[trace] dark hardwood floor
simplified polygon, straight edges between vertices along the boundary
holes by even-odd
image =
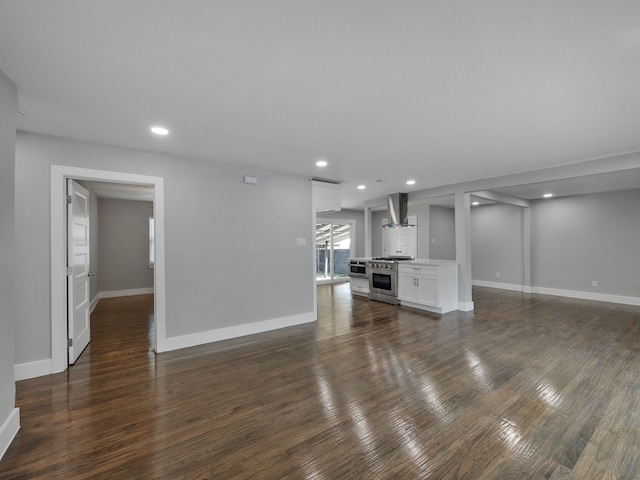
[[[92,316],[92,342],[76,364],[65,373],[17,382],[17,404],[21,410],[22,428],[0,464],[0,478],[253,479],[414,479],[640,479],[640,308],[482,288],[474,289],[475,312],[439,316],[350,296],[347,284],[318,287],[318,323],[156,355],[149,348],[152,296],[103,299]]]

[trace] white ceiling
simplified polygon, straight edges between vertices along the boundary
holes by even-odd
[[[361,207],[364,201],[398,191],[410,191],[640,151],[640,3],[636,0],[526,0],[400,0],[316,0],[296,1],[180,0],[1,0],[0,5],[0,68],[19,88],[19,129],[192,157],[245,164],[276,170],[343,182],[343,208]],[[165,124],[172,133],[160,139],[147,132],[151,124]],[[313,163],[322,156],[330,165],[321,171]],[[415,178],[416,186],[406,187],[405,180]],[[365,191],[355,190],[360,183],[368,185]]]

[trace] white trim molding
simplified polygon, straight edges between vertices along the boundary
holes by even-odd
[[[18,381],[52,374],[52,363],[51,359],[46,359],[32,362],[14,365],[14,373],[15,381]]]
[[[623,296],[619,295],[598,293],[594,292],[576,291],[551,288],[541,287],[532,287],[532,293],[565,297],[588,300],[600,301],[605,302],[622,304],[636,306],[640,306],[640,297]]]
[[[100,299],[107,298],[121,297],[141,295],[150,294],[154,294],[154,287],[148,287],[144,288],[133,289],[110,291],[100,292],[99,295]]]
[[[20,412],[19,408],[14,408],[4,422],[0,428],[0,460],[3,457],[15,437],[15,436],[20,428]]]
[[[606,294],[594,292],[579,291],[559,289],[543,287],[529,287],[521,285],[494,282],[478,280],[473,280],[473,285],[477,286],[522,292],[527,293],[547,295],[578,299],[598,301],[636,306],[640,306],[640,297],[624,296],[612,294]]]
[[[477,286],[507,290],[522,292],[524,292],[525,287],[523,285],[504,283],[495,282],[480,280],[472,280],[472,285]]]
[[[469,312],[474,310],[474,303],[473,301],[467,302],[462,302],[458,301],[457,305],[457,309],[458,311]]]
[[[90,307],[90,314],[93,313],[93,312],[96,307],[98,303],[101,298],[101,294],[99,293],[94,296],[95,297],[91,300]]]
[[[163,351],[166,334],[165,276],[164,203],[164,178],[144,175],[57,165],[51,165],[50,203],[51,215],[51,373],[58,373],[66,370],[68,366],[67,349],[67,334],[66,253],[65,215],[66,209],[66,179],[91,180],[127,184],[150,186],[154,188],[154,211],[156,238],[156,258],[154,272],[154,282],[155,288],[154,305],[155,325],[154,348],[156,352]]]
[[[314,322],[316,320],[314,312],[302,314],[262,321],[212,330],[180,336],[167,338],[165,342],[165,351],[175,350],[220,341],[284,328],[297,325]]]

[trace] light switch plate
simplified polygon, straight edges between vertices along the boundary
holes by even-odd
[[[306,246],[306,238],[304,237],[298,237],[297,240],[297,245],[300,246]]]

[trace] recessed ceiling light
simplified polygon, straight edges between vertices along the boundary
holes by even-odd
[[[358,184],[357,189],[362,190],[366,189],[366,186],[364,185],[359,185]]]
[[[472,202],[473,207],[474,206],[477,206],[481,203],[477,201],[473,201],[475,202]]]
[[[316,166],[320,167],[324,167],[328,165],[328,162],[325,160],[319,160],[316,162]]]
[[[159,126],[152,126],[150,129],[152,133],[162,136],[167,135],[169,132],[169,130],[163,127]]]
[[[409,185],[413,185],[417,182],[414,180],[409,180],[405,182],[407,183],[405,184]]]
[[[546,193],[542,196],[545,198],[549,198],[553,197],[553,194],[551,193]]]

